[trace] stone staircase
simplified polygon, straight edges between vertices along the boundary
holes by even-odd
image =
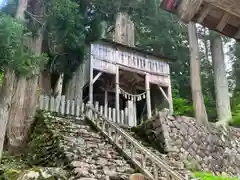
[[[64,129],[57,129],[57,133],[62,135],[60,142],[60,148],[62,148],[70,164],[71,169],[73,169],[72,177],[68,180],[72,180],[84,178],[89,178],[102,180],[113,179],[127,179],[131,174],[135,172],[130,163],[127,162],[105,138],[100,135],[100,133],[93,129],[84,119],[84,117],[77,121],[76,120],[56,117],[54,118],[58,121]]]
[[[137,168],[145,175],[147,179],[155,180],[159,179],[160,180],[181,180],[194,179],[189,176],[188,171],[185,171],[182,164],[177,165],[166,156],[153,149],[150,145],[146,148],[141,141],[137,140],[126,131],[118,126],[114,123],[110,121],[100,113],[99,114],[98,108],[87,105],[86,112],[86,116],[95,128],[96,127],[99,132],[104,136],[113,144],[117,147],[118,151],[122,152],[123,155],[133,163],[136,168]]]
[[[73,175],[70,180],[85,178],[100,179],[129,179],[129,176],[137,170],[144,174],[145,178],[151,180],[188,180],[192,179],[187,171],[185,171],[183,164],[171,158],[164,154],[162,154],[151,146],[151,144],[145,142],[135,134],[127,129],[123,129],[103,115],[101,107],[94,107],[90,105],[84,105],[81,109],[83,117],[74,116],[72,112],[67,120],[66,114],[63,118],[55,117],[58,121],[58,123],[63,123],[64,130],[56,129],[56,131],[62,131],[57,133],[62,135],[60,146],[64,151],[70,165],[73,170]]]

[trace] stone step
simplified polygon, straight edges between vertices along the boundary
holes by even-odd
[[[77,121],[69,119],[57,118],[58,123],[59,123],[65,128],[61,129],[57,129],[58,133],[62,135],[60,142],[60,148],[64,149],[65,154],[68,159],[73,174],[72,179],[78,179],[87,178],[103,180],[110,179],[121,179],[128,180],[131,174],[135,173],[136,171],[122,155],[115,149],[115,145],[113,145],[103,137],[101,133],[92,128],[83,118]],[[139,143],[143,145],[147,149],[162,160],[169,166],[173,168],[170,168],[185,177],[186,172],[182,166],[182,164],[171,159],[165,154],[162,154],[151,146],[149,143],[144,141],[140,138],[133,132],[127,130],[127,132],[137,139]],[[157,173],[160,180],[169,180],[169,175],[165,170],[161,168],[159,168]],[[150,161],[146,160],[145,167],[150,173],[155,174],[152,162],[149,158]],[[136,149],[135,155],[135,159],[141,161],[143,155],[140,151]],[[126,144],[128,150],[127,153],[130,158],[132,153],[130,150],[131,149],[131,144]],[[119,142],[121,145],[121,138]]]
[[[64,128],[62,132],[58,129],[59,133],[62,133],[62,138],[60,141],[60,148],[63,148],[66,155],[70,163],[70,165],[73,170],[73,179],[79,179],[86,178],[103,180],[112,179],[121,179],[128,180],[131,174],[135,173],[135,169],[124,159],[108,141],[100,135],[100,133],[90,128],[90,126],[82,119],[81,124],[77,124],[74,120],[68,120],[61,118],[56,119],[63,124]]]

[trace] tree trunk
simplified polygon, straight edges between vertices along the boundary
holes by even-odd
[[[224,125],[228,125],[229,122],[232,118],[230,102],[230,98],[229,94],[228,83],[225,69],[224,55],[223,51],[223,47],[220,35],[214,34],[212,38],[211,39],[211,48],[212,56],[214,71],[215,91],[216,95],[216,106],[219,124]]]
[[[9,69],[8,68],[5,72],[4,76],[3,85],[1,89],[0,100],[0,162],[2,156],[3,148],[5,137],[6,130],[7,126],[10,109],[12,96],[13,88],[13,87],[15,76],[14,72]]]
[[[127,45],[131,47],[133,47],[135,46],[135,42],[134,27],[135,27],[133,21],[132,21],[130,16],[126,13],[119,13],[117,16],[115,27],[115,33],[113,39],[115,41],[122,44]]]
[[[14,88],[11,105],[9,117],[7,132],[7,140],[8,150],[12,151],[14,150],[18,150],[17,146],[18,147],[20,146],[23,139],[23,136],[20,130],[24,128],[24,116],[25,118],[24,109],[24,102],[26,83],[26,78],[22,76],[17,78],[14,84],[15,87]],[[15,146],[16,148],[16,149],[14,148]],[[9,148],[10,146],[10,150]]]
[[[63,72],[62,74],[60,74],[54,89],[54,95],[55,97],[60,96],[62,95],[62,91],[64,76]]]
[[[27,8],[28,2],[28,0],[18,0],[18,6],[16,14],[16,18],[20,20],[24,20],[25,18],[24,17],[24,13]]]
[[[204,103],[204,99],[203,97],[201,84],[200,67],[200,61],[199,54],[198,41],[195,24],[191,22],[190,22],[188,26],[189,40],[190,49],[190,53],[191,77],[191,85],[192,93],[193,103],[195,114],[196,119],[199,124],[206,126],[208,126],[208,120],[206,111]]]
[[[2,88],[0,103],[0,130],[1,128],[0,137],[0,161],[2,155],[3,147],[5,139],[5,135],[7,130],[7,125],[8,125],[11,123],[7,120],[9,120],[9,116],[11,111],[10,107],[11,109],[12,103],[11,105],[12,100],[14,84],[15,78],[16,80],[15,74],[12,70],[8,69],[6,69],[4,80]],[[18,7],[16,13],[16,18],[22,20],[24,20],[24,13],[27,8],[28,0],[19,0],[18,5]]]
[[[42,94],[50,96],[52,94],[51,81],[51,73],[46,70],[47,71],[42,71],[39,78],[39,86],[41,93]]]
[[[82,102],[83,98],[83,88],[86,83],[85,78],[87,71],[86,73],[86,68],[85,68],[86,66],[84,61],[78,68],[76,75],[77,75],[76,79],[77,85],[76,83],[75,99],[81,102]]]
[[[27,79],[26,77],[20,76],[16,82],[14,93],[12,100],[12,104],[9,119],[7,135],[8,149],[11,152],[16,153],[23,150],[25,143],[27,139],[28,132],[34,119],[33,117],[35,113],[36,109],[37,101],[38,100],[37,91],[39,72],[38,67],[33,74],[34,74],[31,78]],[[31,43],[28,44],[34,54],[38,55],[41,53],[42,41],[43,37],[42,36],[42,28],[39,31],[39,36],[30,40]],[[39,9],[37,6],[41,7],[38,3],[34,4],[36,9],[38,9],[38,13],[42,11],[40,7]],[[18,3],[27,3],[25,0],[23,0]],[[19,8],[26,7],[28,6],[24,6],[19,4]],[[24,10],[20,10],[16,12],[24,12]],[[25,18],[22,16],[16,16],[19,17]]]

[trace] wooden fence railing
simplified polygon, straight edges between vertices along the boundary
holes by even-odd
[[[39,109],[42,110],[58,113],[62,115],[69,115],[73,116],[78,117],[84,112],[85,108],[86,105],[79,100],[68,100],[63,96],[56,97],[52,97],[41,95],[39,99]],[[95,107],[101,115],[103,115],[113,122],[122,125],[130,127],[136,126],[136,122],[132,121],[130,121],[134,118],[129,118],[129,113],[128,108],[124,108],[126,109],[120,111],[120,122],[116,122],[116,112],[115,108],[108,107],[106,106],[102,106],[97,102],[95,102],[94,105]]]
[[[89,120],[96,126],[98,130],[116,146],[128,159],[132,161],[132,163],[140,169],[148,179],[153,180],[159,180],[163,178],[170,180],[188,180],[189,175],[184,176],[172,170],[170,166],[169,166],[156,155],[151,152],[125,131],[107,118],[102,115],[96,108],[88,104],[86,106],[86,115]]]

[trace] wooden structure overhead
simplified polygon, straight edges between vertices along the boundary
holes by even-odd
[[[99,41],[92,43],[90,49],[85,55],[85,59],[80,66],[77,72],[73,74],[69,87],[66,92],[68,100],[79,99],[90,104],[102,107],[99,111],[103,111],[105,117],[107,117],[114,122],[121,125],[126,125],[129,127],[137,126],[143,119],[150,119],[154,112],[161,109],[168,108],[172,114],[173,108],[171,87],[170,68],[168,62],[168,58],[152,52],[147,52],[134,46],[134,24],[128,14],[124,13],[119,13],[116,19],[115,32],[113,35],[113,41],[104,39],[104,38]]]
[[[198,23],[210,29],[221,33],[229,37],[234,38],[237,40],[240,40],[240,0],[163,0],[161,7],[162,8],[175,14],[180,18],[183,22],[188,23],[191,21]]]
[[[112,104],[116,111],[116,122],[119,122],[119,112],[127,106],[129,110],[129,121],[131,126],[135,125],[137,121],[137,102],[146,99],[147,119],[151,118],[152,114],[152,107],[157,107],[157,105],[164,104],[159,93],[162,93],[166,101],[171,112],[173,108],[172,101],[171,83],[170,76],[170,70],[167,58],[150,52],[146,52],[137,48],[111,41],[102,39],[103,40],[91,44],[90,59],[85,63],[90,64],[90,72],[85,72],[89,74],[89,103],[94,104],[98,92],[99,97],[105,97],[104,101],[98,100],[99,103],[103,102],[108,105]],[[153,91],[156,89],[150,89],[154,84],[160,92]],[[115,94],[112,98],[108,94],[111,92]],[[115,100],[115,104],[110,102],[111,99]],[[100,92],[101,89],[109,92]],[[128,105],[124,105],[126,100]]]

